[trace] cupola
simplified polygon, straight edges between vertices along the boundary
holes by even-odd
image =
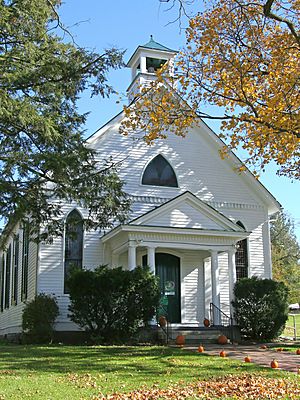
[[[152,34],[148,43],[137,47],[127,64],[127,67],[131,68],[132,76],[132,81],[127,90],[128,97],[130,103],[134,98],[135,96],[141,92],[141,88],[148,85],[152,81],[156,79],[156,71],[167,62],[169,63],[169,73],[170,75],[174,74],[174,65],[173,61],[177,51],[171,49],[155,41],[154,41]]]

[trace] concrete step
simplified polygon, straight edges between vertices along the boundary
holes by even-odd
[[[213,328],[197,328],[199,329],[183,327],[185,328],[174,328],[176,329],[169,328],[168,334],[169,342],[174,343],[178,335],[183,335],[185,338],[185,344],[194,344],[217,343],[218,337],[223,333],[219,329]],[[159,338],[162,340],[166,339],[166,331],[160,329],[159,334]]]

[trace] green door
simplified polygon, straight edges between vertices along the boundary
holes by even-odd
[[[167,311],[167,317],[169,322],[174,323],[181,323],[180,290],[180,259],[177,257],[170,254],[164,253],[156,253],[155,257],[156,269],[156,275],[158,275],[160,279],[161,303],[165,306],[163,306]]]

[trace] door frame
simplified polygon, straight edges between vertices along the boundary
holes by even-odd
[[[178,323],[173,323],[176,324],[182,324],[182,319],[183,321],[185,312],[183,308],[183,299],[182,295],[183,291],[182,284],[182,259],[183,259],[182,255],[178,255],[178,253],[172,249],[166,249],[164,250],[160,250],[155,252],[155,256],[158,253],[171,255],[177,257],[179,261],[179,286],[178,284],[179,290],[179,294],[180,302],[179,300],[180,314],[180,322]],[[145,256],[147,261],[147,251],[145,252],[140,253],[140,257],[141,265],[144,266],[148,264],[146,263],[147,264],[142,263]],[[156,264],[155,267],[155,276],[157,276],[156,273]]]

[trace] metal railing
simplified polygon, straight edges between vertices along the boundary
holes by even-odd
[[[210,320],[211,326],[220,327],[220,328],[225,327],[223,328],[229,329],[231,342],[235,341],[234,340],[234,333],[233,318],[225,313],[218,307],[214,304],[210,302]]]
[[[169,340],[171,340],[171,335],[170,337],[171,332],[171,328],[168,317],[168,311],[166,307],[162,304],[161,303],[158,309],[156,315],[158,316],[156,317],[157,321],[157,325],[161,328],[165,335],[166,339],[166,343],[167,345],[169,344]],[[161,316],[165,317],[166,323],[165,327],[159,324],[159,319]]]
[[[229,326],[233,325],[233,321],[232,317],[226,314],[219,308],[214,304],[212,303],[210,303],[210,319],[211,325],[216,326]]]

